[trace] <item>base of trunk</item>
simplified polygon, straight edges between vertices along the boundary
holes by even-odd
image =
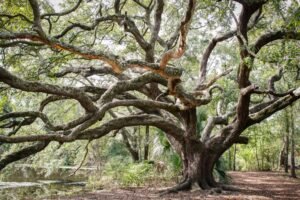
[[[182,191],[186,191],[191,190],[193,186],[198,186],[200,189],[205,190],[211,190],[214,192],[219,193],[221,192],[217,192],[221,190],[222,186],[213,180],[212,173],[208,173],[204,175],[206,176],[196,177],[190,177],[184,178],[184,180],[177,184],[177,185],[166,190],[161,191],[160,194],[163,195],[172,193],[176,193]]]
[[[175,186],[171,188],[161,192],[161,194],[165,194],[189,190],[195,185],[199,187],[204,190],[210,190],[214,191],[218,187],[217,191],[221,191],[220,190],[221,185],[216,182],[213,175],[214,166],[219,157],[218,154],[206,151],[202,149],[199,151],[192,148],[194,151],[188,151],[183,158],[183,174],[184,178],[182,182]]]

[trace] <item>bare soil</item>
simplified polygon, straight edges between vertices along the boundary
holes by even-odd
[[[198,199],[219,200],[223,199],[238,200],[263,200],[276,199],[287,200],[289,199],[300,200],[300,179],[294,179],[283,173],[279,172],[228,172],[232,179],[230,186],[231,190],[234,188],[238,190],[234,191],[219,191],[205,191],[198,189],[194,189],[188,192],[181,192],[174,194],[170,194],[162,196],[159,195],[159,191],[164,188],[159,187],[155,188],[145,187],[135,187],[118,189],[100,190],[92,192],[88,192],[83,194],[63,197],[53,197],[49,199],[74,200],[140,200],[138,199],[147,200],[157,199],[174,200],[191,200]]]

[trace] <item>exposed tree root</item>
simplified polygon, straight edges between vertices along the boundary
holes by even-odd
[[[234,186],[228,185],[220,185],[221,189],[227,191],[240,191],[240,188]]]
[[[187,179],[187,180],[177,185],[176,186],[166,190],[160,191],[160,196],[161,196],[172,193],[176,193],[180,191],[185,191],[191,189],[192,185],[192,181],[191,179]]]

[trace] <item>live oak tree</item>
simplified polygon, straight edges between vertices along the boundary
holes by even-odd
[[[199,1],[193,0],[185,1],[141,0],[124,1],[120,0],[99,2],[81,0],[68,4],[64,10],[56,11],[48,1],[29,0],[18,1],[8,0],[1,4],[0,25],[0,42],[2,63],[0,69],[0,78],[2,94],[10,90],[29,93],[36,97],[43,98],[39,103],[39,107],[33,110],[19,111],[7,111],[0,116],[1,128],[12,130],[0,135],[0,143],[30,143],[18,150],[0,159],[0,170],[11,163],[42,151],[52,142],[67,143],[77,140],[96,140],[112,132],[133,126],[151,126],[159,128],[164,132],[175,151],[180,155],[183,162],[183,181],[167,192],[190,189],[195,182],[203,189],[219,187],[213,176],[213,169],[216,162],[225,151],[236,143],[247,144],[248,138],[241,135],[245,129],[262,121],[293,103],[300,98],[300,88],[292,88],[280,93],[276,91],[275,84],[283,75],[283,68],[276,74],[270,75],[267,88],[261,89],[251,81],[258,65],[263,65],[259,57],[260,50],[269,48],[276,40],[293,41],[297,47],[300,36],[298,23],[299,9],[295,8],[296,2],[291,1],[287,9],[280,10],[281,1],[244,0],[222,1]],[[212,104],[219,94],[227,89],[216,83],[220,78],[225,79],[233,71],[236,75],[236,87],[239,96],[232,101],[233,108],[224,111],[226,96],[220,100],[216,107],[217,115],[209,117],[201,133],[197,132],[197,108]],[[216,46],[231,38],[235,39],[227,43],[237,50],[238,66],[217,66],[217,74],[209,75],[209,59]],[[54,123],[47,114],[46,108],[57,101],[61,102],[75,100],[84,111],[76,119],[63,123]],[[196,40],[197,26],[202,26],[205,20],[205,31],[215,34],[209,27],[217,28],[216,23],[209,22],[218,11],[223,14],[218,18],[223,18],[223,24],[227,24],[228,32],[212,38],[201,55],[194,55],[190,50],[202,44]],[[43,131],[22,135],[22,127],[31,125],[43,122]],[[193,60],[201,58],[197,73],[191,72],[188,60]],[[117,116],[113,111],[118,107],[127,107],[129,111]],[[77,82],[62,80],[70,74],[80,75]],[[274,20],[280,21],[279,17],[283,22],[282,26],[266,26]],[[261,97],[262,101],[251,101],[253,95]],[[193,42],[189,43],[189,34],[192,30]],[[192,78],[185,78],[188,72]],[[113,118],[106,118],[110,112]],[[34,78],[29,75],[36,75],[40,78]],[[180,63],[185,57],[187,61]],[[188,80],[190,85],[184,85]]]

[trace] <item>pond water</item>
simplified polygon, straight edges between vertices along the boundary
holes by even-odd
[[[30,200],[39,199],[46,199],[60,195],[68,195],[81,192],[87,190],[86,186],[89,172],[86,170],[81,170],[79,175],[75,175],[69,176],[74,170],[66,169],[61,169],[47,177],[44,169],[35,169],[28,167],[15,167],[10,170],[9,175],[6,175],[0,179],[0,200],[15,200],[26,199]]]

